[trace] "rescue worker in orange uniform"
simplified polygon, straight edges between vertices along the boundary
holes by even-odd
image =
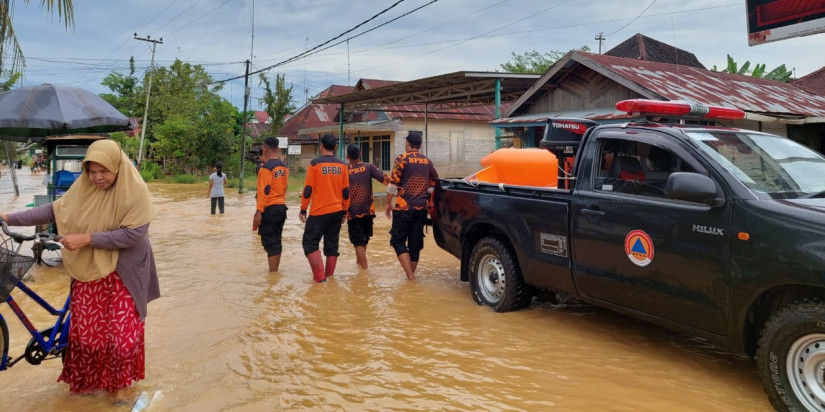
[[[301,221],[306,223],[302,241],[303,249],[312,270],[315,282],[323,282],[334,274],[335,267],[337,262],[340,230],[350,204],[349,189],[349,177],[346,163],[333,155],[338,141],[332,134],[326,134],[321,137],[321,155],[311,161],[306,173],[305,184],[302,194],[301,208],[299,216]],[[326,263],[322,259],[318,244],[322,238]]]
[[[347,215],[347,223],[349,239],[355,248],[357,263],[361,269],[368,269],[366,249],[368,243],[373,234],[373,221],[375,217],[374,200],[372,186],[372,179],[387,185],[390,178],[373,164],[361,161],[361,151],[357,144],[350,144],[347,148],[348,167],[350,186],[350,204]]]
[[[269,137],[264,140],[262,159],[264,163],[258,172],[256,202],[256,210],[253,220],[253,227],[258,227],[258,233],[261,237],[261,243],[267,253],[270,272],[278,272],[282,247],[281,239],[283,227],[286,219],[286,211],[285,198],[288,181],[288,170],[286,164],[281,160],[278,148],[279,142],[276,137]]]
[[[385,216],[392,219],[392,227],[390,231],[390,242],[406,275],[409,280],[416,280],[414,273],[417,267],[420,251],[423,247],[424,237],[423,229],[427,219],[427,205],[430,194],[436,183],[438,175],[430,159],[419,152],[422,142],[422,136],[420,132],[410,131],[406,137],[405,148],[406,152],[397,157],[390,178],[387,193]],[[394,207],[392,200],[396,199]]]

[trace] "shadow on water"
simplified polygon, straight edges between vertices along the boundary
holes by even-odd
[[[268,273],[265,255],[251,226],[255,194],[228,190],[224,216],[210,216],[205,185],[150,184],[156,213],[150,230],[160,274],[163,297],[150,305],[147,321],[147,379],[136,384],[135,391],[162,392],[150,410],[200,411],[207,410],[464,410],[471,411],[550,410],[657,411],[661,410],[744,411],[771,410],[750,361],[718,351],[704,342],[637,320],[585,305],[557,307],[535,300],[529,309],[510,313],[496,313],[472,302],[467,284],[458,280],[458,260],[439,249],[428,232],[416,282],[407,282],[388,243],[389,220],[378,214],[374,236],[368,247],[370,270],[359,270],[343,227],[337,275],[325,284],[314,284],[300,245],[303,228],[297,217],[299,205],[290,203],[284,234],[284,251],[279,273]],[[22,364],[0,374],[0,396],[4,410],[112,410],[106,395],[70,396],[65,385],[55,383],[61,365],[56,360],[37,366]],[[68,279],[62,268],[32,268],[33,286],[52,302],[65,295]],[[19,353],[25,345],[24,332],[7,307],[0,309],[11,325],[12,352]],[[0,210],[21,210],[26,204],[3,197]],[[48,322],[46,315],[34,316],[35,325]],[[5,172],[0,183],[0,192],[8,185]]]

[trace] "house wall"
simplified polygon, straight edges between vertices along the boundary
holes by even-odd
[[[527,114],[602,108],[609,107],[614,107],[617,102],[628,99],[644,98],[643,96],[588,68],[579,66],[552,90],[542,96],[527,110]]]
[[[495,149],[495,130],[486,121],[454,120],[437,120],[429,119],[427,126],[427,135],[421,151],[431,159],[441,178],[458,178],[465,177],[481,169],[480,162],[481,158]],[[403,130],[396,132],[392,140],[392,146],[394,150],[393,158],[404,152],[406,135],[410,131],[424,131],[424,119],[403,119]]]

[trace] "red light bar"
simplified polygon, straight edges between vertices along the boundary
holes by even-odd
[[[699,117],[713,119],[742,119],[745,115],[744,111],[738,109],[715,106],[709,106],[681,101],[663,101],[642,99],[623,100],[616,104],[616,109],[632,115],[641,115],[646,114],[651,115]]]

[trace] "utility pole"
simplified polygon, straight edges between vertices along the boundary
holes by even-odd
[[[244,188],[243,187],[244,167],[246,152],[246,137],[248,101],[250,93],[250,89],[248,83],[250,64],[250,60],[246,60],[245,65],[244,90],[244,103],[242,115],[243,122],[242,131],[242,141],[241,164],[239,178],[239,193],[243,193]]]
[[[595,38],[599,43],[599,49],[598,47],[599,52],[597,53],[601,54],[602,52],[602,42],[607,39],[604,37],[603,32],[600,32]]]
[[[148,35],[144,38],[137,37],[137,33],[134,33],[134,39],[147,42],[152,44],[152,53],[151,62],[149,70],[148,81],[145,104],[144,115],[143,121],[141,127],[141,133],[137,163],[138,170],[140,170],[142,163],[142,158],[144,147],[145,134],[147,127],[148,112],[151,89],[154,64],[154,59],[156,47],[157,44],[163,44],[162,37],[158,40],[151,39]]]

